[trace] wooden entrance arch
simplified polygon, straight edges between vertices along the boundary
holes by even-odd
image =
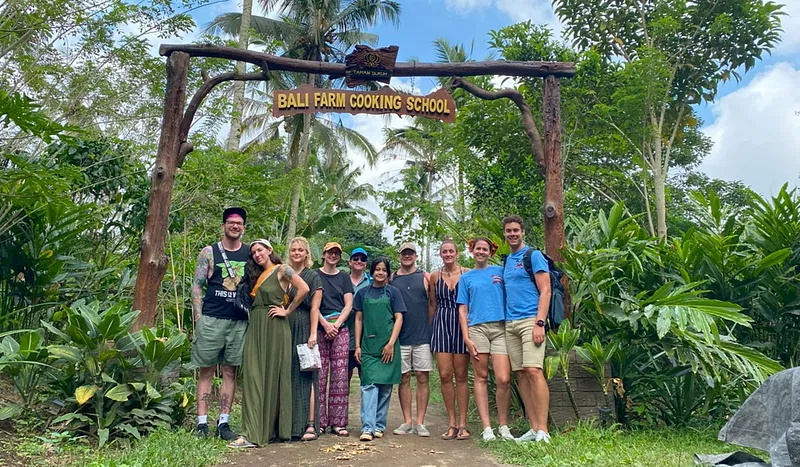
[[[211,45],[165,45],[160,46],[160,54],[167,57],[167,83],[163,118],[155,166],[152,172],[148,211],[141,247],[140,265],[135,287],[133,307],[142,311],[134,328],[154,325],[159,286],[165,274],[169,259],[165,254],[165,241],[175,173],[194,146],[187,139],[196,112],[204,99],[215,86],[227,81],[248,81],[269,80],[269,71],[289,71],[330,76],[336,78],[345,77],[345,64],[298,60],[241,49]],[[563,260],[560,250],[564,245],[563,186],[561,147],[560,90],[559,78],[575,76],[574,63],[556,62],[529,62],[489,61],[456,63],[397,63],[392,74],[398,77],[452,77],[452,87],[463,89],[480,98],[490,100],[506,98],[514,102],[522,114],[523,124],[539,169],[545,177],[545,202],[543,208],[545,231],[545,251],[556,260]],[[512,89],[505,89],[494,92],[485,90],[463,79],[463,76],[496,75],[543,78],[543,138],[521,93]],[[259,67],[261,71],[241,74],[230,72],[211,77],[204,76],[204,83],[195,93],[186,106],[188,69],[191,57],[223,58],[251,63]]]

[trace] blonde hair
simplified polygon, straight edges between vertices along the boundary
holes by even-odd
[[[286,251],[287,259],[286,264],[291,264],[290,258],[291,248],[296,242],[298,244],[306,251],[307,255],[306,259],[303,265],[304,267],[309,268],[313,265],[313,261],[308,240],[304,237],[293,237],[289,243],[289,248],[287,252]]]

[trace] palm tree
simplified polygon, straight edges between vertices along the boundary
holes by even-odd
[[[340,209],[348,208],[358,210],[360,214],[369,216],[377,221],[376,215],[355,204],[375,197],[376,193],[373,185],[366,183],[360,183],[357,178],[361,176],[361,170],[357,168],[351,170],[348,164],[339,159],[330,162],[316,163],[314,169],[314,177],[317,184],[324,191],[325,195],[333,197],[335,201],[335,208]]]
[[[279,41],[284,56],[308,60],[335,62],[343,62],[347,51],[358,43],[377,44],[377,36],[362,31],[382,21],[389,21],[397,25],[399,19],[400,7],[398,2],[391,0],[352,0],[345,4],[338,0],[259,0],[263,7],[269,11],[276,10],[280,15],[280,20],[259,16],[252,16],[251,28],[264,39]],[[311,133],[318,116],[306,115],[298,118],[286,119],[293,123],[285,129],[290,135],[290,154],[291,166],[305,171],[308,162]],[[232,36],[236,35],[240,29],[243,19],[240,13],[226,13],[214,19],[208,29],[223,32]],[[303,183],[298,183],[292,197],[289,222],[287,229],[287,238],[292,238],[296,232],[300,195]],[[321,76],[305,75],[304,82],[320,87],[324,84]],[[375,159],[368,154],[368,159]]]
[[[231,126],[226,146],[226,150],[233,151],[238,150],[241,144],[242,126],[242,112],[245,94],[245,81],[234,81],[233,86],[232,113]],[[252,17],[252,0],[243,0],[243,8],[240,20],[240,24],[238,36],[239,42],[238,46],[243,49],[247,49],[249,40],[251,19]],[[241,61],[236,64],[236,71],[244,75],[246,69],[246,63]]]
[[[405,180],[404,187],[418,187],[417,197],[420,203],[433,203],[435,195],[442,195],[435,190],[435,183],[440,181],[451,164],[451,151],[441,145],[448,139],[441,137],[441,133],[445,128],[443,122],[422,118],[416,118],[412,126],[401,128],[388,128],[384,129],[385,144],[379,155],[384,159],[405,159],[405,166],[401,171],[400,176]],[[427,234],[422,240],[424,245],[426,270],[430,270],[430,239]]]

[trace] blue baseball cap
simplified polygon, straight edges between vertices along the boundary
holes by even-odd
[[[368,257],[368,255],[366,251],[363,248],[360,247],[353,249],[349,256],[351,257],[357,254],[362,254],[366,257]]]

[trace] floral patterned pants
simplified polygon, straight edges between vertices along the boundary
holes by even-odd
[[[328,339],[320,326],[318,337],[318,345],[320,346],[321,368],[319,372],[319,411],[320,427],[324,428],[330,426],[347,428],[348,420],[350,383],[348,376],[349,352],[349,333],[347,327],[341,327],[337,336],[332,340]]]

